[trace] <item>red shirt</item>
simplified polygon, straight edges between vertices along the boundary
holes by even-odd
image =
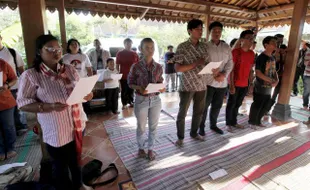
[[[254,51],[250,50],[246,52],[241,48],[237,48],[232,51],[234,66],[233,73],[234,71],[234,83],[236,87],[247,87],[250,73],[250,71],[254,63],[255,57]]]
[[[124,50],[118,52],[116,58],[116,65],[117,63],[120,67],[120,74],[123,74],[122,79],[127,80],[127,77],[131,67],[133,64],[138,62],[139,61],[137,53],[136,53],[133,51],[129,51],[124,49]]]
[[[14,98],[9,89],[6,90],[0,93],[0,111],[6,110],[14,107],[15,105],[16,107],[16,102]],[[6,62],[4,60],[0,59],[0,72],[4,73],[3,74],[3,85],[8,81],[16,80],[17,78],[17,77],[11,66]]]

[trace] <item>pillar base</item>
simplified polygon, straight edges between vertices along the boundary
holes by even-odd
[[[281,104],[277,103],[274,107],[273,111],[272,112],[272,117],[277,118],[277,119],[282,121],[286,121],[290,119],[291,119],[291,110],[290,105],[286,104]]]

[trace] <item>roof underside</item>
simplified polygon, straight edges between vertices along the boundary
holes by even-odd
[[[71,14],[73,11],[77,14],[87,14],[103,16],[103,15],[124,18],[124,17],[128,18],[174,22],[186,22],[194,18],[204,19],[205,21],[209,14],[211,21],[221,21],[225,26],[232,27],[250,27],[256,25],[256,20],[260,27],[275,26],[281,26],[286,24],[290,24],[294,6],[294,0],[65,0],[65,5],[67,13]],[[0,0],[0,8],[9,7],[14,10],[17,6],[17,0]],[[57,1],[53,0],[46,0],[47,9],[51,11],[55,11],[57,6]],[[306,22],[310,21],[310,13],[308,9]]]

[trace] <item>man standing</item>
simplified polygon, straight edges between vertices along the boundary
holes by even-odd
[[[2,41],[2,37],[0,34],[0,59],[2,59],[6,61],[12,68],[15,73],[18,77],[24,72],[24,64],[25,64],[21,56],[16,50],[3,46]],[[16,105],[14,112],[14,117],[16,129],[17,134],[19,135],[28,130],[26,115],[25,113],[19,110],[18,109]],[[15,99],[17,98],[18,82],[15,85],[10,88],[11,92]]]
[[[110,52],[105,50],[101,48],[101,44],[99,40],[95,38],[94,43],[95,50],[91,51],[88,56],[89,56],[90,61],[92,64],[94,74],[96,74],[98,69],[105,69],[106,67],[106,62],[109,57],[111,57]]]
[[[130,107],[133,107],[133,98],[134,90],[129,87],[128,84],[127,79],[131,66],[139,61],[137,53],[131,50],[132,46],[132,42],[133,43],[131,39],[128,38],[124,40],[124,45],[125,49],[121,51],[118,52],[116,58],[116,66],[117,72],[118,70],[120,74],[123,74],[121,81],[120,79],[121,87],[121,93],[122,109],[126,109],[127,104],[130,104]]]
[[[254,52],[250,48],[252,47],[254,38],[254,32],[250,30],[244,30],[240,35],[241,48],[237,48],[232,51],[234,66],[230,76],[230,92],[227,104],[226,111],[226,124],[229,132],[232,132],[232,127],[240,128],[244,129],[244,126],[238,124],[237,121],[238,110],[242,103],[247,93],[248,89],[248,83],[250,76],[250,72],[254,62],[255,56]]]
[[[297,96],[298,94],[298,82],[300,78],[301,77],[304,84],[303,75],[304,77],[305,66],[304,61],[305,63],[305,56],[308,50],[308,45],[304,40],[302,43],[302,48],[299,52],[299,58],[297,64],[295,75],[293,89],[293,96]]]
[[[219,69],[219,73],[216,75],[207,75],[208,79],[207,94],[206,96],[204,112],[200,126],[199,134],[202,136],[205,136],[205,124],[207,116],[209,106],[211,106],[209,117],[210,121],[210,129],[216,132],[216,133],[223,134],[223,131],[217,127],[217,119],[221,108],[223,104],[223,100],[227,89],[227,79],[233,67],[233,63],[232,58],[231,49],[227,43],[221,41],[221,37],[223,28],[223,25],[219,22],[214,22],[210,24],[209,29],[211,36],[211,40],[207,44],[207,51],[209,55],[211,62],[216,62],[223,61]]]
[[[177,48],[174,59],[175,65],[175,69],[177,72],[181,72],[180,78],[179,97],[180,97],[179,110],[176,123],[177,129],[177,133],[178,139],[175,144],[178,146],[182,146],[185,132],[185,118],[189,107],[192,100],[193,100],[193,112],[190,135],[193,138],[197,140],[204,140],[203,137],[198,134],[198,128],[201,122],[202,117],[205,105],[205,98],[207,86],[206,83],[206,76],[198,74],[208,62],[207,54],[207,48],[205,43],[198,41],[201,39],[203,28],[203,22],[197,19],[193,19],[188,22],[187,29],[189,36],[190,34],[190,39],[180,44]]]
[[[305,110],[309,110],[310,106],[309,104],[310,86],[310,52],[308,51],[305,52],[304,61],[304,72],[303,81],[304,85],[303,100],[303,106]],[[304,45],[307,46],[307,45],[308,44]]]
[[[173,61],[171,60],[174,56],[173,47],[174,46],[170,45],[167,47],[168,51],[165,55],[165,76],[166,88],[166,92],[169,92],[169,84],[171,78],[171,89],[173,93],[175,90],[176,73],[175,70]]]

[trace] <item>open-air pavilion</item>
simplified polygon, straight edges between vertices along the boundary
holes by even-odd
[[[175,135],[175,122],[172,118],[176,116],[178,100],[177,94],[163,94],[163,107],[170,115],[162,115],[158,131],[157,158],[155,162],[150,163],[135,159],[136,148],[134,135],[135,121],[132,110],[124,110],[120,116],[109,117],[98,114],[90,116],[83,147],[84,163],[94,158],[100,159],[106,164],[110,162],[116,162],[120,170],[120,188],[131,189],[131,178],[138,189],[309,189],[310,185],[306,183],[309,175],[310,134],[305,127],[301,127],[298,123],[298,118],[292,118],[293,114],[299,114],[308,117],[309,112],[297,110],[290,106],[290,97],[298,56],[304,23],[310,21],[309,12],[309,0],[166,0],[18,0],[0,0],[0,8],[8,7],[12,9],[19,8],[28,65],[31,65],[35,53],[34,46],[36,37],[47,32],[45,14],[45,10],[58,10],[62,45],[66,46],[66,32],[65,11],[69,14],[73,12],[81,14],[102,15],[124,18],[142,19],[155,21],[176,22],[186,22],[194,18],[202,19],[207,27],[211,21],[221,21],[226,27],[247,28],[255,27],[259,30],[266,27],[273,26],[291,25],[286,61],[281,89],[277,103],[273,109],[271,121],[274,123],[266,129],[254,132],[250,128],[236,134],[229,134],[219,137],[209,132],[208,140],[204,144],[188,141],[190,147],[179,149],[173,146]],[[227,176],[213,181],[207,174],[222,168],[228,172]],[[101,189],[118,189],[116,183]],[[243,108],[249,108],[248,104],[251,100],[247,99]],[[241,117],[242,122],[247,122],[247,117]],[[222,117],[220,126],[224,127],[223,119]]]

